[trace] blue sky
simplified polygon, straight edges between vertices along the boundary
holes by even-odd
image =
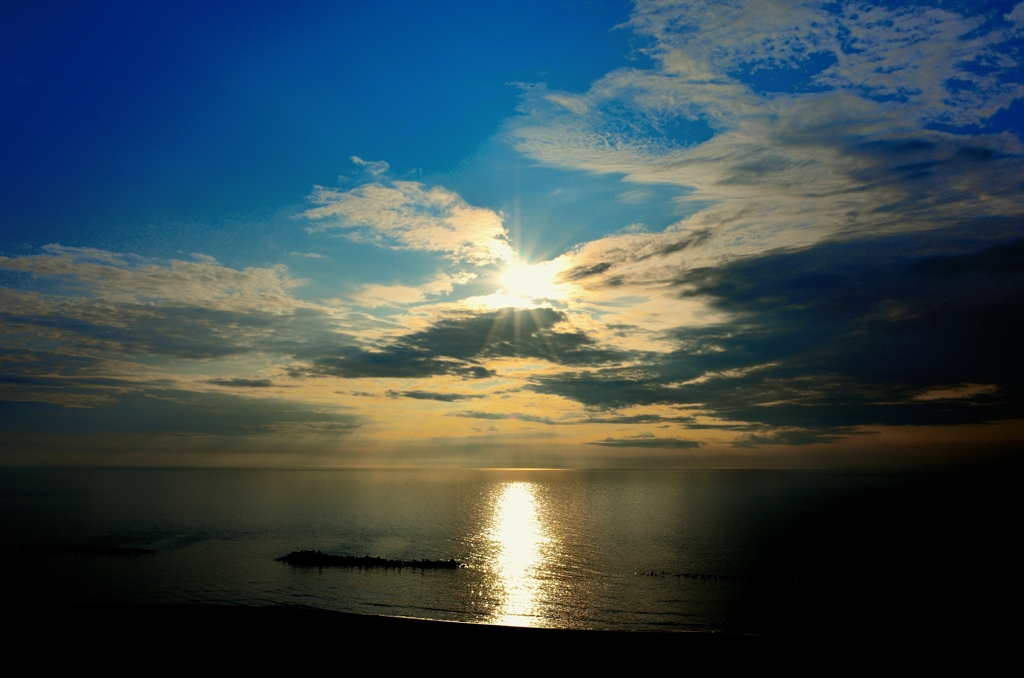
[[[332,183],[350,168],[350,155],[386,158],[398,172],[443,172],[461,165],[492,137],[515,108],[520,91],[511,83],[543,81],[576,90],[618,65],[629,48],[629,33],[609,29],[629,17],[624,4],[582,3],[575,7],[536,2],[484,8],[478,3],[309,3],[298,9],[278,3],[110,3],[49,3],[4,9],[4,126],[7,130],[4,201],[18,223],[33,222],[18,233],[31,245],[83,236],[83,226],[93,225],[93,241],[120,241],[132,227],[145,229],[155,216],[212,223],[275,211],[301,202],[314,184]],[[55,185],[67,192],[61,201],[50,200]],[[154,242],[152,254],[167,254]]]
[[[1023,299],[1024,3],[679,3],[650,1],[632,3],[308,3],[45,3],[0,9],[0,117],[3,127],[0,293],[5,297],[0,352],[0,401],[8,463],[363,465],[554,465],[885,466],[960,459],[968,448],[995,453],[1020,445],[1024,381],[1011,330]]]

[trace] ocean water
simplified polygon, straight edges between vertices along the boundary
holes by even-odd
[[[1008,491],[991,477],[916,473],[580,471],[294,471],[131,469],[0,469],[0,601],[59,603],[198,603],[308,606],[353,612],[511,625],[578,628],[808,633],[828,627],[978,624],[1009,570],[1013,518]],[[454,558],[468,566],[457,570],[292,567],[273,559],[299,549],[407,560]],[[151,555],[121,556],[26,552],[31,544],[132,547],[155,550]]]

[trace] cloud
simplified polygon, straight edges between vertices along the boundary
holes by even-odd
[[[649,434],[639,434],[634,436],[628,436],[624,438],[615,438],[609,437],[602,440],[590,442],[585,444],[608,447],[625,448],[683,449],[695,449],[705,444],[699,441],[675,438],[659,438]]]
[[[743,448],[751,448],[775,445],[798,446],[836,442],[846,435],[850,435],[855,432],[845,430],[841,432],[831,433],[824,433],[815,431],[797,430],[780,430],[765,435],[755,434],[746,434],[733,443],[734,447]]]
[[[988,23],[983,15],[967,16],[946,9],[918,5],[902,7],[872,6],[864,3],[714,2],[668,4],[652,0],[639,2],[629,24],[637,33],[655,40],[649,52],[664,72],[701,83],[721,84],[742,79],[742,73],[779,69],[801,70],[827,54],[829,64],[809,77],[812,84],[849,92],[876,101],[898,100],[903,111],[925,120],[943,120],[962,124],[977,123],[1022,94],[1019,85],[1001,81],[997,76],[1015,65],[999,48],[1008,38],[999,26]],[[651,103],[664,107],[673,103],[655,98]],[[971,67],[978,64],[989,66],[984,72]],[[718,106],[729,107],[728,97]],[[1017,21],[1013,11],[1006,20]]]
[[[654,68],[613,70],[582,94],[554,93],[539,85],[525,89],[520,117],[510,122],[506,136],[522,153],[549,166],[623,176],[631,183],[676,185],[680,208],[692,214],[660,234],[619,234],[585,246],[573,270],[582,274],[604,263],[620,273],[624,264],[655,256],[641,271],[627,271],[619,286],[655,275],[658,266],[709,266],[778,249],[809,247],[821,242],[948,227],[974,217],[1020,215],[1024,209],[1019,178],[1024,171],[1024,148],[1015,134],[979,130],[996,114],[1024,96],[1015,49],[1000,21],[929,7],[890,8],[848,4],[638,2],[628,26],[649,40]],[[773,91],[757,85],[767,77],[780,83]]]
[[[875,7],[853,4],[641,2],[627,25],[651,42],[645,50],[654,66],[613,70],[582,93],[552,92],[542,85],[525,87],[519,117],[509,123],[505,136],[519,151],[549,167],[621,175],[629,184],[675,186],[683,219],[658,233],[627,229],[579,245],[559,258],[560,280],[573,284],[575,305],[589,304],[600,330],[587,330],[598,340],[645,342],[653,348],[643,360],[533,374],[528,388],[610,413],[629,408],[673,406],[694,417],[682,426],[744,431],[736,444],[748,446],[830,443],[862,432],[857,425],[951,424],[1012,419],[1024,400],[1024,379],[1014,365],[1008,320],[1021,311],[1020,221],[1024,207],[1024,147],[1015,133],[991,128],[992,117],[1023,97],[1018,47],[1007,30],[1019,8],[1004,17],[926,7]]]
[[[465,284],[476,278],[475,274],[463,271],[456,274],[440,273],[431,280],[419,286],[410,286],[398,284],[389,285],[369,284],[361,286],[357,292],[351,296],[352,300],[361,307],[374,308],[382,306],[405,306],[422,302],[430,296],[435,296],[452,293],[456,284]]]
[[[855,3],[639,2],[627,24],[645,44],[649,67],[613,70],[578,94],[525,85],[519,113],[501,135],[534,163],[624,179],[597,197],[617,209],[605,236],[576,244],[552,260],[499,269],[515,260],[501,211],[471,204],[446,187],[391,178],[388,163],[353,157],[359,181],[314,189],[302,217],[308,229],[386,248],[439,255],[445,265],[413,279],[401,272],[341,288],[337,299],[311,300],[316,291],[281,265],[233,269],[204,254],[168,261],[55,244],[32,256],[0,258],[0,401],[16,435],[41,432],[50,421],[57,431],[152,433],[170,436],[376,435],[366,421],[386,422],[388,439],[418,442],[433,424],[460,438],[525,427],[605,456],[638,447],[683,452],[702,442],[638,430],[707,431],[708,445],[757,449],[835,444],[888,427],[975,425],[1019,419],[1024,407],[1024,380],[1015,340],[1024,305],[1024,146],[1004,114],[1021,98],[1019,33],[1024,9],[977,12],[915,5],[874,7]],[[656,232],[638,224],[650,203],[667,198],[674,223]],[[579,446],[579,427],[614,425],[616,435]],[[568,220],[564,238],[587,231]]]
[[[595,424],[614,424],[618,425],[631,424],[649,424],[667,422],[691,424],[696,422],[695,418],[691,416],[666,416],[655,414],[640,414],[638,415],[600,416],[592,416],[578,421],[578,423]]]
[[[363,378],[411,378],[415,379],[449,375],[467,379],[484,379],[496,376],[495,372],[474,361],[447,358],[398,345],[388,347],[380,351],[370,351],[356,347],[338,349],[317,357],[309,365],[292,367],[289,374],[294,378],[311,377]]]
[[[60,283],[65,294],[94,295],[109,303],[152,304],[171,304],[225,311],[255,310],[272,311],[294,308],[296,303],[292,293],[305,282],[291,278],[286,267],[282,265],[260,268],[254,267],[238,270],[219,265],[212,258],[201,257],[195,262],[173,260],[163,263],[131,255],[124,255],[95,249],[67,247],[51,244],[43,247],[44,254],[15,257],[0,257],[0,270],[28,274],[33,279],[48,278]],[[18,286],[31,289],[30,278],[25,278]]]
[[[971,400],[983,396],[990,396],[998,393],[998,387],[994,384],[972,384],[967,383],[945,386],[939,386],[930,388],[914,396],[912,400],[923,401],[952,400]]]
[[[34,304],[23,295],[0,293],[0,299],[13,302],[0,315],[11,330],[19,328],[37,339],[34,343],[27,334],[10,338],[7,347],[10,351],[18,346],[33,352],[39,350],[38,339],[45,337],[47,341],[70,344],[86,351],[104,351],[125,355],[160,355],[193,360],[202,360],[257,353],[300,355],[355,341],[351,336],[339,331],[339,320],[324,310],[297,308],[285,313],[215,310],[194,307],[119,303],[111,304],[96,300],[52,300]]]
[[[578,266],[559,275],[560,280],[573,281],[581,280],[590,277],[600,275],[606,272],[611,268],[612,264],[608,262],[600,262],[587,266]]]
[[[1012,24],[1014,31],[1019,32],[1024,31],[1024,3],[1019,3],[1007,14],[1003,15],[1004,20]]]
[[[151,388],[144,390],[137,387],[87,408],[71,408],[45,402],[9,401],[3,403],[5,417],[4,436],[31,434],[44,436],[110,434],[157,434],[230,437],[281,434],[300,435],[349,434],[361,426],[361,418],[347,413],[341,413],[300,401],[275,398],[247,398],[224,393],[202,393],[171,389]]]
[[[689,424],[697,424],[696,418],[691,416],[666,416],[655,414],[592,416],[555,419],[516,412],[490,412],[469,410],[471,411],[451,412],[448,416],[490,420],[519,420],[550,425],[566,426],[570,425],[597,424],[624,425],[649,424],[665,422]]]
[[[485,397],[484,395],[474,394],[446,393],[421,391],[417,390],[407,391],[399,391],[389,390],[385,394],[393,398],[401,397],[422,400],[429,400],[441,402],[458,402],[467,400],[478,399]]]
[[[476,313],[468,312],[439,319],[426,329],[398,337],[376,350],[353,347],[345,347],[314,358],[307,366],[294,368],[295,375],[371,378],[377,377],[410,378],[451,375],[467,379],[491,378],[496,373],[484,366],[483,361],[502,358],[533,358],[557,364],[574,364],[593,365],[623,360],[626,354],[600,347],[584,333],[572,327],[566,314],[550,307],[526,310],[506,309]]]
[[[362,167],[365,171],[374,176],[378,176],[386,173],[390,168],[389,162],[381,161],[366,161],[356,156],[352,156],[351,161],[358,166]]]
[[[354,302],[363,307],[374,308],[382,306],[400,306],[413,304],[423,301],[428,293],[422,288],[396,284],[392,285],[368,284],[360,287],[358,291],[351,296]]]
[[[745,444],[806,440],[824,442],[850,434],[850,427],[870,425],[957,424],[1018,418],[1024,403],[1024,374],[1019,370],[1013,320],[1024,311],[1024,241],[1019,239],[1019,224],[989,222],[940,233],[895,236],[867,241],[825,244],[806,250],[745,259],[725,266],[678,272],[676,283],[684,296],[699,296],[728,316],[729,322],[703,327],[678,327],[670,332],[678,348],[634,364],[533,375],[531,388],[539,393],[563,396],[586,406],[607,409],[671,404],[727,424],[766,426],[791,431],[783,435],[752,433]]]
[[[251,388],[263,388],[273,386],[271,379],[255,379],[233,378],[230,379],[216,378],[207,380],[206,383],[217,385],[230,387]]]
[[[297,299],[292,292],[303,283],[290,277],[285,266],[237,270],[208,262],[157,261],[112,253],[51,245],[44,248],[45,254],[10,258],[0,256],[0,270],[15,274],[0,288],[1,316],[9,331],[5,335],[5,350],[36,356],[49,350],[51,360],[68,361],[74,352],[105,352],[118,355],[159,355],[198,360],[259,353],[301,355],[356,341],[351,333],[367,329],[366,320],[336,307]]]
[[[349,331],[364,331],[375,326],[341,309],[298,299],[290,293],[299,286],[284,267],[230,269],[203,257],[193,262],[165,262],[95,250],[53,246],[39,255],[0,258],[0,269],[5,273],[0,293],[0,405],[8,433],[31,436],[118,433],[168,436],[339,435],[356,430],[365,418],[304,401],[302,393],[286,399],[255,397],[273,386],[288,387],[272,379],[213,376],[234,368],[280,375],[282,366],[309,354],[317,355],[357,340]],[[209,386],[249,392],[250,397],[209,390]]]
[[[315,224],[311,230],[338,230],[346,237],[359,242],[366,242],[388,247],[440,253],[454,261],[480,265],[498,261],[509,262],[516,258],[508,242],[502,216],[492,210],[471,206],[457,194],[439,186],[427,187],[418,182],[396,181],[385,183],[378,181],[349,190],[334,189],[318,186],[308,200],[318,206],[304,211],[303,216]]]
[[[662,267],[660,312],[675,321],[660,332],[665,349],[640,351],[612,348],[599,339],[632,326],[608,321],[606,312],[546,308],[461,311],[451,304],[415,331],[392,323],[386,333],[337,309],[295,299],[285,269],[234,270],[208,262],[160,263],[103,252],[50,247],[47,254],[0,260],[11,286],[1,288],[0,399],[74,409],[112,407],[129,393],[184,392],[181,380],[140,365],[144,355],[191,361],[257,360],[246,371],[281,377],[252,379],[211,376],[197,383],[254,392],[310,377],[484,379],[501,375],[516,394],[526,390],[575,402],[568,410],[555,406],[541,415],[524,412],[521,402],[453,414],[463,418],[512,419],[554,426],[597,424],[636,426],[661,424],[746,433],[735,442],[743,446],[838,441],[866,426],[975,423],[1017,418],[1024,402],[1024,376],[1016,369],[1014,321],[1024,308],[1024,245],[1017,220],[977,220],[953,229],[831,243],[696,268]],[[493,394],[467,394],[405,385],[376,395],[440,402],[489,401]],[[715,315],[712,323],[681,322],[677,306],[696,300]],[[192,284],[183,271],[199,274],[207,286],[190,307],[182,300]],[[619,262],[582,279],[600,282],[632,264]],[[642,322],[650,310],[631,301],[624,307]],[[635,295],[638,283],[608,288]],[[642,409],[676,407],[679,415]],[[270,299],[271,310],[253,307]],[[576,404],[592,409],[581,416]]]
[[[551,424],[558,423],[547,417],[513,412],[462,411],[458,412],[449,413],[448,416],[495,421],[504,420]]]

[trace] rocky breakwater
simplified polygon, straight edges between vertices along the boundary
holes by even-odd
[[[349,567],[372,568],[390,568],[441,569],[459,569],[467,566],[453,559],[447,560],[397,560],[366,556],[330,555],[317,550],[292,551],[287,555],[274,559],[278,562],[283,562],[298,567]]]

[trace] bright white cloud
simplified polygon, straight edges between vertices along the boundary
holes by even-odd
[[[466,284],[477,276],[467,272],[460,272],[454,275],[442,273],[426,283],[418,286],[410,286],[398,284],[387,285],[373,284],[362,285],[352,297],[353,301],[359,306],[371,308],[383,306],[405,306],[425,301],[428,297],[452,293],[455,284]]]
[[[429,188],[418,182],[396,181],[388,184],[373,182],[347,191],[317,186],[309,201],[319,206],[305,211],[303,216],[315,222],[315,230],[339,230],[349,239],[395,248],[440,253],[454,261],[477,265],[514,260],[514,253],[509,244],[501,215],[491,210],[470,205],[457,194],[439,186]]]

